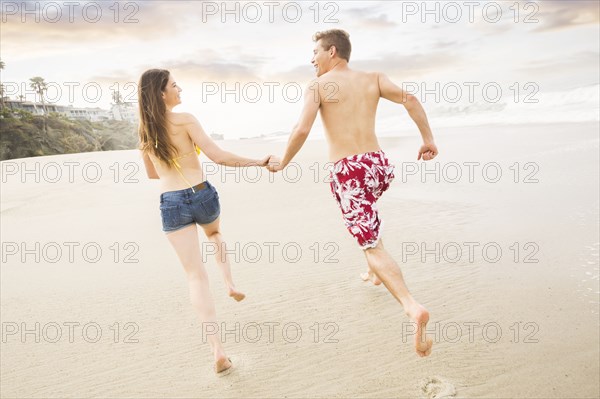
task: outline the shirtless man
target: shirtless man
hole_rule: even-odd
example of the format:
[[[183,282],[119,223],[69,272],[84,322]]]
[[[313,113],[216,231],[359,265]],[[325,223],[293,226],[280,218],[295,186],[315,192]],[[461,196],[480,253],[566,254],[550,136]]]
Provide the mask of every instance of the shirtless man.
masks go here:
[[[268,167],[274,173],[286,167],[304,144],[319,110],[329,145],[329,158],[334,164],[330,183],[332,192],[341,209],[346,226],[363,250],[369,266],[368,272],[361,276],[366,280],[373,278],[375,284],[382,282],[390,292],[402,305],[407,316],[416,324],[415,347],[417,354],[422,357],[430,355],[433,341],[426,336],[426,325],[429,319],[429,312],[413,298],[406,286],[400,268],[384,248],[380,235],[381,222],[376,206],[376,201],[388,188],[394,177],[394,169],[379,146],[375,131],[375,119],[378,102],[380,97],[403,105],[419,129],[424,142],[419,150],[417,159],[432,160],[438,153],[424,110],[418,100],[393,83],[383,73],[355,71],[348,67],[351,50],[348,32],[336,29],[316,33],[313,38],[316,43],[312,60],[317,77],[306,87],[304,105],[299,121],[294,128],[282,159],[271,157]]]

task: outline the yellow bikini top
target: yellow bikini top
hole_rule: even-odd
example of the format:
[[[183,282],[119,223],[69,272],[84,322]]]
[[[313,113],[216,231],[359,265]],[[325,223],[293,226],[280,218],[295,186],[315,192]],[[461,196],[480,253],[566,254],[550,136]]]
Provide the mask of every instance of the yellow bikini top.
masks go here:
[[[175,158],[171,159],[172,164],[173,164],[183,179],[190,187],[195,194],[195,191],[192,184],[186,179],[181,170],[181,167],[178,161],[178,160],[186,157],[191,155],[195,152],[199,156],[201,152],[200,146],[199,148],[195,143],[194,146],[194,151],[185,154]]]

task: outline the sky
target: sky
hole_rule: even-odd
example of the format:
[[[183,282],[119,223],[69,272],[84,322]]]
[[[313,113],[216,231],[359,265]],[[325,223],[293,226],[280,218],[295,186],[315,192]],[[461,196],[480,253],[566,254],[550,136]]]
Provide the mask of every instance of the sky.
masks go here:
[[[311,63],[314,32],[337,28],[349,32],[352,45],[350,68],[382,72],[421,100],[434,130],[439,127],[550,122],[600,121],[600,34],[599,1],[293,1],[71,1],[1,1],[0,58],[6,65],[0,76],[9,97],[24,95],[29,102],[37,98],[26,83],[34,76],[42,76],[49,84],[48,101],[63,105],[109,108],[113,92],[118,89],[126,101],[136,101],[136,86],[141,73],[150,68],[168,68],[182,90],[182,103],[174,111],[191,112],[199,119],[207,132],[224,134],[226,138],[240,138],[290,131],[301,113],[303,88],[316,76]],[[402,106],[382,100],[378,111],[377,130],[382,136],[417,130]],[[322,137],[322,126],[317,119],[312,136]]]

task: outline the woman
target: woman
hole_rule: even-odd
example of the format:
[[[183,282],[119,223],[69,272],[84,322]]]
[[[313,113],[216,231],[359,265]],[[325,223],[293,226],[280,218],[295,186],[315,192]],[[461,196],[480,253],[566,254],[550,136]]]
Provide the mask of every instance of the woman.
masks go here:
[[[173,108],[181,103],[180,90],[169,71],[161,69],[151,69],[142,74],[138,88],[140,123],[139,128],[140,148],[148,176],[152,179],[161,179],[160,207],[163,230],[182,264],[188,277],[190,299],[202,323],[216,323],[215,305],[209,289],[208,277],[202,260],[196,224],[200,225],[207,237],[216,247],[216,260],[221,270],[230,297],[239,302],[246,296],[235,287],[220,230],[219,223],[220,206],[217,192],[213,185],[206,181],[197,155],[201,149],[215,163],[228,166],[266,166],[269,156],[262,160],[249,159],[222,150],[204,131],[195,117],[187,113],[174,113]],[[208,337],[214,356],[216,373],[222,373],[233,366],[226,355],[218,333]]]

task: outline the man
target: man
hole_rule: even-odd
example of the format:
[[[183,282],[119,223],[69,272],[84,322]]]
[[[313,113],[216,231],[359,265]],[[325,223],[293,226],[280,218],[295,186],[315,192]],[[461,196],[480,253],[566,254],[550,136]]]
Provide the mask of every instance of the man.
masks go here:
[[[417,354],[423,357],[431,353],[432,340],[426,337],[426,325],[429,319],[429,312],[413,298],[406,287],[400,268],[384,248],[380,235],[381,222],[376,206],[376,201],[388,188],[394,177],[394,169],[379,146],[375,132],[375,118],[378,102],[380,97],[403,105],[420,130],[424,142],[419,150],[418,159],[431,160],[438,154],[425,112],[417,99],[393,83],[383,74],[375,72],[369,73],[353,70],[348,67],[351,49],[348,32],[335,29],[316,33],[312,39],[316,42],[312,63],[316,70],[317,78],[310,83],[305,91],[304,107],[299,121],[294,128],[282,160],[272,157],[268,166],[269,170],[276,172],[286,167],[303,145],[320,110],[329,146],[329,159],[334,162],[332,173],[331,190],[341,209],[348,230],[357,240],[365,254],[370,269],[362,276],[365,280],[373,278],[375,284],[382,282],[390,292],[402,305],[409,318],[416,323],[415,346]]]

